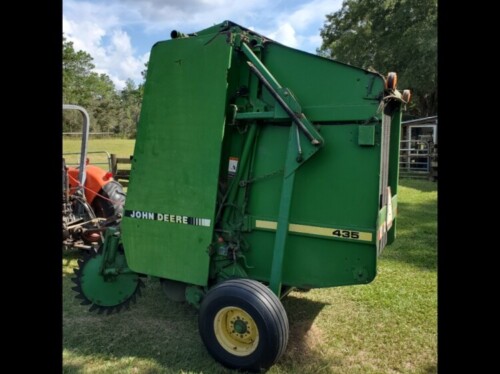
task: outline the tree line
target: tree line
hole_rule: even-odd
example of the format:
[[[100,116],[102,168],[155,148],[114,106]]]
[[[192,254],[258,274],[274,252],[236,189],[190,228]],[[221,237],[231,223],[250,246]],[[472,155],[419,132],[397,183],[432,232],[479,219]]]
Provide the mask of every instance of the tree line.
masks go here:
[[[99,74],[94,71],[93,57],[89,53],[80,50],[76,51],[72,42],[67,40],[63,35],[63,103],[80,105],[86,109],[90,116],[91,132],[109,132],[123,137],[134,138],[136,133],[136,126],[139,118],[144,86],[143,82],[137,86],[131,79],[127,80],[125,86],[122,90],[117,90],[109,76],[105,74]],[[76,111],[63,111],[63,132],[80,132],[82,121],[80,113]],[[142,72],[144,79],[146,70]]]

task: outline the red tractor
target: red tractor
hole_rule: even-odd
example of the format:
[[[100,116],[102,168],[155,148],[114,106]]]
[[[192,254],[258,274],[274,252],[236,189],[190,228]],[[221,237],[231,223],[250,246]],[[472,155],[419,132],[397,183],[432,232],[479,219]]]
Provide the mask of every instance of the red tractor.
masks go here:
[[[121,219],[125,197],[122,185],[113,178],[112,173],[97,166],[88,164],[87,151],[90,121],[87,111],[82,106],[63,104],[63,110],[77,110],[83,114],[83,123],[82,142],[78,166],[67,166],[65,158],[62,159],[63,192],[62,209],[63,248],[75,248],[87,250],[96,250],[103,240],[102,233],[108,226],[117,225]]]

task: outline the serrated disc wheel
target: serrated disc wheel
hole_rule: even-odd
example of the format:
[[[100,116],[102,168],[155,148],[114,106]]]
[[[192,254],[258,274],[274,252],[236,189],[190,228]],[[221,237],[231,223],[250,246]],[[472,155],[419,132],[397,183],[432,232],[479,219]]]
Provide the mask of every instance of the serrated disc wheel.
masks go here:
[[[136,303],[136,297],[141,295],[141,289],[144,285],[138,274],[133,272],[106,276],[98,274],[104,258],[100,250],[96,253],[90,253],[85,255],[83,259],[78,259],[78,267],[74,269],[76,277],[71,280],[77,285],[72,288],[77,293],[76,298],[82,300],[81,305],[90,305],[89,311],[96,311],[100,314],[104,312],[108,314],[115,312],[119,312],[122,308],[129,309],[130,303]],[[115,266],[118,268],[126,268],[126,261],[124,253],[119,252],[116,256]]]

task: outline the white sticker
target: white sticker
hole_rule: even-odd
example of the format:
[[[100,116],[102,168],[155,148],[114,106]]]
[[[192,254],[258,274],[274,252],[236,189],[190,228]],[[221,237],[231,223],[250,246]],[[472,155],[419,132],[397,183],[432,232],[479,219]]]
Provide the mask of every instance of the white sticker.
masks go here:
[[[392,199],[391,189],[389,185],[387,188],[388,199],[387,210],[387,232],[392,227],[393,219]]]
[[[235,157],[230,157],[229,159],[229,163],[228,172],[230,176],[234,176],[235,175],[237,171],[238,163],[239,159]]]

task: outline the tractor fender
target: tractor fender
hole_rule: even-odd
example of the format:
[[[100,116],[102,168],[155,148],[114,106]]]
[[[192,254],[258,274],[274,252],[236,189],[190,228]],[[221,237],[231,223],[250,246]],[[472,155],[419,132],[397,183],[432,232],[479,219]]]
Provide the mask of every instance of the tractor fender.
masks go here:
[[[87,165],[85,169],[86,170],[85,187],[85,196],[88,203],[91,204],[96,196],[103,188],[107,184],[111,182],[113,178],[109,176],[108,172],[94,165]],[[73,193],[78,185],[78,174],[79,170],[77,168],[69,167],[68,169],[70,189],[71,193]]]

